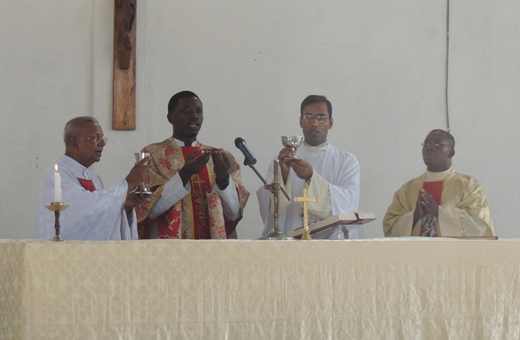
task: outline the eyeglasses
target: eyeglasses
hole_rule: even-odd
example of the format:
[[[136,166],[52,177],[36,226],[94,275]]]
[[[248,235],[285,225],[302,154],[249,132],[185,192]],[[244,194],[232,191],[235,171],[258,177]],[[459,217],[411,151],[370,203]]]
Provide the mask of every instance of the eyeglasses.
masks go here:
[[[308,122],[312,121],[315,119],[320,123],[322,123],[329,118],[327,115],[323,114],[319,114],[315,116],[313,114],[307,113],[303,115],[303,119]]]
[[[102,141],[106,144],[108,142],[108,138],[106,137],[101,137],[98,136],[94,137],[78,137],[81,138],[87,139],[92,141],[97,145]]]
[[[186,115],[191,115],[196,114],[201,115],[203,114],[203,110],[201,109],[189,110],[191,109],[181,109],[180,112],[181,114]]]
[[[449,145],[444,143],[438,142],[431,143],[429,142],[424,142],[420,144],[423,146],[421,147],[426,148],[431,146],[435,146],[433,147],[438,148],[442,146],[449,146]]]

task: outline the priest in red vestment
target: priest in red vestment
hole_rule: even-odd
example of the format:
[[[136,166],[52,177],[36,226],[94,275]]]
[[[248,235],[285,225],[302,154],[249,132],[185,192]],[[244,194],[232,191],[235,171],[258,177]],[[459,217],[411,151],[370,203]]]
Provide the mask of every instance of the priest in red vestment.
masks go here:
[[[167,118],[173,127],[173,135],[162,142],[152,144],[145,147],[142,152],[150,153],[149,176],[145,183],[154,193],[148,197],[143,199],[143,203],[136,207],[140,238],[216,239],[236,238],[236,225],[241,218],[249,193],[241,184],[240,167],[231,154],[227,151],[202,144],[196,139],[203,123],[203,104],[195,92],[183,91],[174,95],[169,101]]]

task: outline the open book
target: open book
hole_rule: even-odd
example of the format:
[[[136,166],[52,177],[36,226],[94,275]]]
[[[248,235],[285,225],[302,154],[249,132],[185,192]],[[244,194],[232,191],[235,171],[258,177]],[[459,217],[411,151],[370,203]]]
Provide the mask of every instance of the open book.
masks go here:
[[[442,236],[440,237],[447,238],[461,239],[470,240],[498,240],[498,236]]]
[[[345,226],[346,229],[349,230],[356,228],[360,225],[365,224],[376,219],[372,213],[368,213],[357,211],[358,212],[341,213],[324,219],[316,222],[309,225],[309,231],[311,235],[318,232],[341,225]],[[293,237],[297,238],[301,238],[304,231],[304,227],[301,227],[287,232],[287,235]]]

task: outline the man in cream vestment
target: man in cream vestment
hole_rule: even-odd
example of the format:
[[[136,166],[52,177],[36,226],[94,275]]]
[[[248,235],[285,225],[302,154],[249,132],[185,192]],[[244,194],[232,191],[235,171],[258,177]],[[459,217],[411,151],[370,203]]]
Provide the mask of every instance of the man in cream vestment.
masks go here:
[[[386,237],[397,236],[494,236],[494,229],[487,200],[482,187],[473,177],[457,173],[451,166],[455,143],[453,136],[442,130],[433,130],[428,135],[423,144],[423,160],[427,167],[426,173],[404,184],[394,195],[393,201],[386,212],[383,223],[384,232]],[[433,228],[428,226],[433,223]]]

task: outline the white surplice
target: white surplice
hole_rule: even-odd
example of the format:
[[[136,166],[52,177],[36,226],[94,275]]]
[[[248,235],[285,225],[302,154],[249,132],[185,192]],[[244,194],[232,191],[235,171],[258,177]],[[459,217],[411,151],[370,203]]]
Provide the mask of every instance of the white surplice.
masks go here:
[[[137,229],[135,211],[127,214],[124,208],[128,187],[127,183],[124,179],[105,189],[99,176],[68,156],[62,155],[57,164],[61,176],[63,203],[69,206],[66,210],[62,211],[60,217],[60,234],[64,240],[120,240],[137,239]],[[35,232],[36,239],[52,240],[55,234],[54,222],[55,220],[54,213],[46,208],[54,199],[55,192],[54,185],[54,166],[45,172],[41,189],[38,214]],[[92,180],[96,190],[90,192],[80,185],[78,178]]]
[[[310,163],[313,169],[313,173],[310,184],[299,178],[291,168],[285,187],[280,173],[280,186],[284,188],[291,199],[290,203],[280,191],[279,198],[279,223],[281,232],[286,233],[303,225],[303,205],[299,202],[295,202],[292,198],[303,196],[304,186],[308,188],[308,197],[317,197],[317,202],[308,203],[309,215],[309,224],[327,217],[342,213],[352,212],[358,209],[360,194],[360,168],[357,158],[351,153],[339,149],[328,143],[322,146],[315,147],[304,145],[297,150],[296,155]],[[263,237],[274,230],[274,222],[272,194],[262,186],[257,191],[261,215],[264,223]],[[347,231],[342,225],[312,235],[312,239],[341,239],[348,238],[352,239],[363,238],[363,228],[352,229],[347,235]],[[273,162],[271,161],[266,178],[267,183],[273,182]]]

